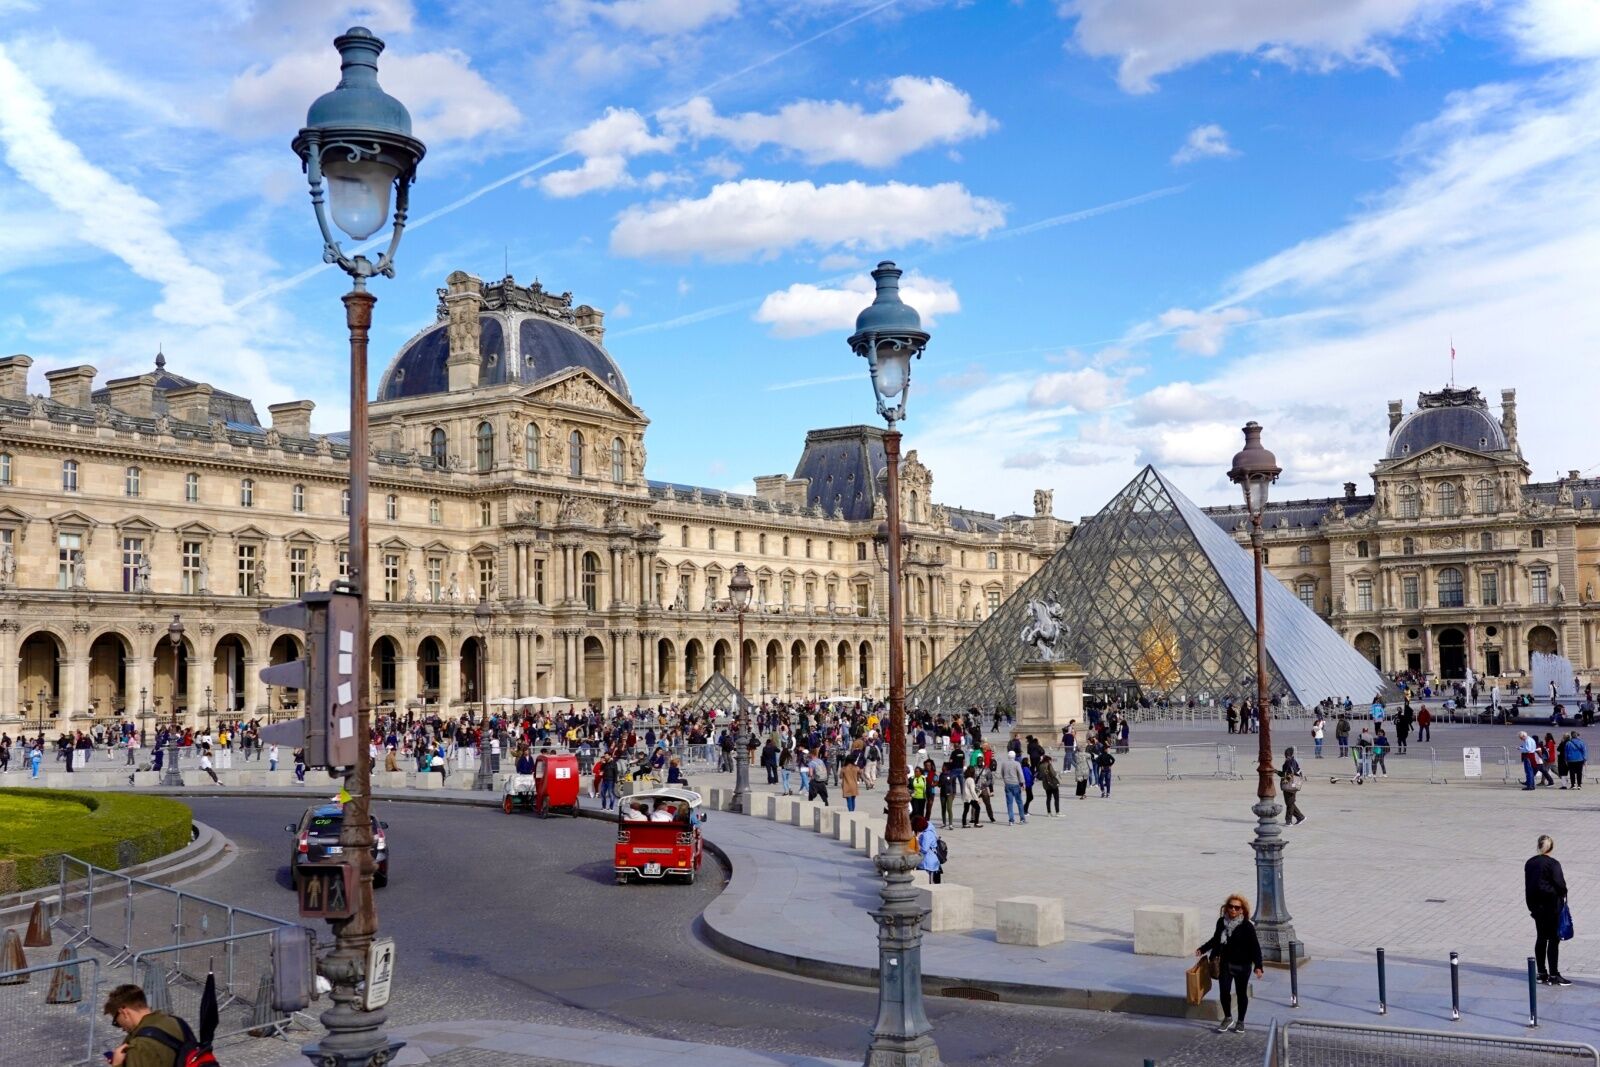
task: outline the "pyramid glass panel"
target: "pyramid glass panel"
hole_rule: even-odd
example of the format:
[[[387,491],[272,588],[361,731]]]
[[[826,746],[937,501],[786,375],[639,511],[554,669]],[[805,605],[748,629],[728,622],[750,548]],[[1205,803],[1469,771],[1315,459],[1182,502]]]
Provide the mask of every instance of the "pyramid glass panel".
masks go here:
[[[720,672],[715,672],[700,688],[693,699],[687,704],[685,710],[704,714],[714,710],[731,713],[736,699],[742,710],[748,711],[752,706],[751,702],[741,693],[727,677]]]
[[[951,710],[1012,704],[1016,669],[1034,654],[1021,640],[1030,600],[1059,600],[1069,630],[1057,645],[1058,657],[1086,668],[1088,695],[1123,700],[1222,701],[1255,695],[1254,571],[1250,556],[1154,468],[1148,466],[1091,519],[1080,526],[1071,541],[961,643],[911,692],[915,706]],[[1270,579],[1264,591],[1267,622],[1269,691],[1304,706],[1328,697],[1366,700],[1384,689],[1384,682],[1371,665],[1280,583]]]

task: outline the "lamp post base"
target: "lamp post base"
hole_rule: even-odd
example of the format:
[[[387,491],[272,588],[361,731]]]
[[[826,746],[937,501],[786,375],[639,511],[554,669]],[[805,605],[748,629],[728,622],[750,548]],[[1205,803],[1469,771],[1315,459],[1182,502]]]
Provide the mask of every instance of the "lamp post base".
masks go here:
[[[875,864],[884,881],[881,906],[871,914],[879,927],[879,1009],[864,1067],[940,1067],[942,1062],[923,1005],[921,956],[921,923],[924,916],[912,880],[912,872],[916,867],[918,857],[901,843],[889,843],[875,858]]]
[[[1298,940],[1286,905],[1283,872],[1283,853],[1286,843],[1282,838],[1282,825],[1279,820],[1284,808],[1275,796],[1259,799],[1252,809],[1258,820],[1252,847],[1256,854],[1257,894],[1258,903],[1254,921],[1264,960],[1284,964],[1289,963],[1291,943],[1299,960],[1305,958],[1304,947]]]
[[[741,730],[739,735],[736,739],[734,753],[735,785],[729,808],[730,813],[743,814],[751,814],[750,760],[745,731]]]
[[[180,774],[178,759],[178,748],[174,745],[169,745],[167,751],[167,761],[161,781],[162,787],[174,787],[181,788],[185,784]]]

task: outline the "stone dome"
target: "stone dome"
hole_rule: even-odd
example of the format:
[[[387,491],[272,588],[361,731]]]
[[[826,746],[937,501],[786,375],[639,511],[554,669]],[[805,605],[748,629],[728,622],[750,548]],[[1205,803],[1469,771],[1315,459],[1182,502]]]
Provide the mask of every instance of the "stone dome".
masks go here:
[[[1446,389],[1436,393],[1424,393],[1419,396],[1417,409],[1400,420],[1391,433],[1386,451],[1386,459],[1398,459],[1418,454],[1438,444],[1446,444],[1479,452],[1502,452],[1509,447],[1504,430],[1498,420],[1494,418],[1476,389],[1460,390]]]
[[[525,288],[508,279],[484,287],[479,321],[479,387],[533,382],[572,368],[585,368],[630,402],[632,397],[621,369],[597,340],[604,333],[591,327],[591,334],[580,328],[587,323],[598,323],[601,314],[586,306],[572,309],[570,294],[547,294],[537,282]],[[384,373],[378,392],[379,402],[448,392],[449,325],[442,298],[439,320],[407,340]]]

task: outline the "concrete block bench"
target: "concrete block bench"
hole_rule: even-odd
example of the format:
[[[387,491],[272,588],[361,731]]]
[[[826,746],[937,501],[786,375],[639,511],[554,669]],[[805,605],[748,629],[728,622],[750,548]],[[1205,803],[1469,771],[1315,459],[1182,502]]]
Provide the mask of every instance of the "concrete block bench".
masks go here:
[[[950,883],[943,883],[935,885],[917,885],[916,889],[919,905],[925,912],[921,927],[927,932],[960,932],[969,930],[973,927],[974,897],[971,887]]]
[[[996,900],[996,939],[999,943],[1038,946],[1051,945],[1065,940],[1063,904],[1060,898],[1036,896],[1019,896]]]
[[[807,802],[798,798],[779,798],[777,809],[776,821],[788,825],[803,826],[804,812],[807,806]]]
[[[1202,930],[1199,908],[1155,905],[1136,908],[1134,914],[1134,953],[1141,954],[1176,957],[1189,957],[1205,939],[1208,932]]]
[[[776,821],[778,816],[777,809],[778,802],[781,798],[774,793],[753,794],[753,814],[761,818]]]

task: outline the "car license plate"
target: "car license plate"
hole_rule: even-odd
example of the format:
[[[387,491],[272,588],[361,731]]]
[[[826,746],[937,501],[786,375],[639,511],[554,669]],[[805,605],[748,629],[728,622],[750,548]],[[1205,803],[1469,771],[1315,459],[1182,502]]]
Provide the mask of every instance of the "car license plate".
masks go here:
[[[644,870],[645,875],[650,876],[660,875],[662,872],[661,864],[657,862],[646,863]]]
[[[327,846],[325,849],[325,855],[337,855],[342,854],[343,850],[342,846]]]

